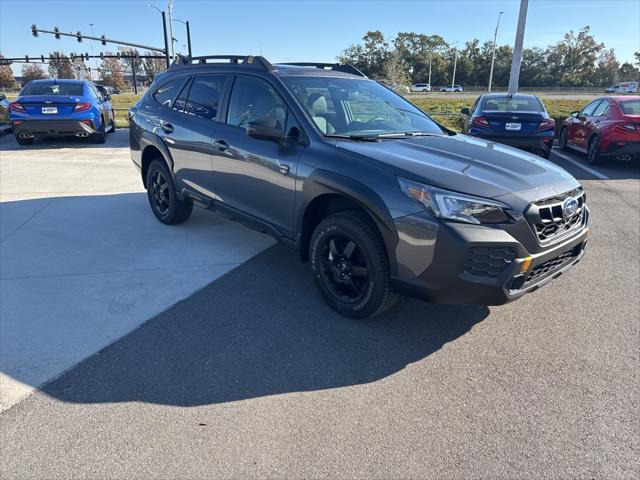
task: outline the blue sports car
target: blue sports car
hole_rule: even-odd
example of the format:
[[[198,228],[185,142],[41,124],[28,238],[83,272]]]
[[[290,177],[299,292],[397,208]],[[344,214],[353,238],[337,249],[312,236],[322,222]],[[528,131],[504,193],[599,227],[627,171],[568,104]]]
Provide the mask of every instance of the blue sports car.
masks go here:
[[[36,137],[61,136],[89,137],[96,143],[104,143],[106,134],[115,128],[113,109],[110,102],[110,96],[102,93],[92,82],[85,80],[72,80],[51,79],[47,80],[33,80],[22,89],[17,99],[9,105],[9,117],[18,145],[31,145]]]
[[[464,108],[460,111],[467,116],[464,126],[464,133],[473,136],[523,149],[545,158],[549,157],[554,140],[555,122],[547,113],[545,108],[539,98],[533,95],[497,93],[483,94],[478,98],[471,109]]]

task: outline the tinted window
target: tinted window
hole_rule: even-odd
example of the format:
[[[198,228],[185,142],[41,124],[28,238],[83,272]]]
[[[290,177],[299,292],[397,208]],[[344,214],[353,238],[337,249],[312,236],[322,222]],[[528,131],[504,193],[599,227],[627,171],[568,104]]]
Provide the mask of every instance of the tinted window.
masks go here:
[[[191,82],[187,82],[174,102],[172,108],[178,111],[183,111],[185,107],[187,100],[187,96],[189,92],[189,89]]]
[[[602,116],[606,114],[609,109],[610,105],[608,101],[602,101],[598,106],[595,111],[594,110],[593,116]]]
[[[204,76],[202,77],[194,77],[191,88],[189,89],[188,98],[184,112],[194,115],[209,119],[214,119],[216,118],[227,77],[219,76]]]
[[[251,77],[239,76],[234,85],[230,100],[227,122],[231,125],[242,127],[246,126],[248,122],[254,119],[276,119],[282,129],[285,125],[286,109],[284,104],[273,87],[264,81],[256,78]]]
[[[620,106],[622,110],[625,115],[640,115],[640,100],[625,100],[620,102]]]
[[[493,96],[486,99],[483,106],[483,111],[523,112],[542,112],[544,109],[540,101],[535,97],[512,95],[514,96]]]
[[[30,83],[22,90],[21,95],[51,95],[74,96],[83,96],[83,83],[59,83],[52,81],[50,82],[46,82]]]
[[[170,106],[173,99],[176,95],[178,90],[182,85],[184,81],[183,77],[169,81],[156,90],[153,95],[154,99],[164,106]]]
[[[581,112],[580,115],[585,116],[592,116],[596,108],[600,102],[602,100],[597,100],[593,102],[592,102],[585,107]]]

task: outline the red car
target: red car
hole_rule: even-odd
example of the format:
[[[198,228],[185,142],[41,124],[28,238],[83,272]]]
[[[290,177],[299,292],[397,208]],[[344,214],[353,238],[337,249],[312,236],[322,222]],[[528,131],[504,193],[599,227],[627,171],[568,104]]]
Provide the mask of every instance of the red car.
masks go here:
[[[599,98],[591,102],[579,112],[574,112],[563,123],[560,133],[560,146],[564,149],[573,149],[586,153],[588,162],[592,164],[598,164],[610,158],[614,158],[621,161],[629,161],[640,156],[640,96],[614,96]]]

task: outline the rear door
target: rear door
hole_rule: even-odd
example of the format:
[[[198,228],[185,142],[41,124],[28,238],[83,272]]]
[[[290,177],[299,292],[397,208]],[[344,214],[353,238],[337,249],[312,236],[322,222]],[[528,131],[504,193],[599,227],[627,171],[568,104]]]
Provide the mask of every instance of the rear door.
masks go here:
[[[212,74],[208,75],[198,75],[189,79],[182,85],[176,98],[163,106],[159,121],[158,135],[163,139],[172,156],[174,174],[178,191],[188,190],[210,198],[215,198],[215,191],[212,170],[212,138],[218,125],[221,104],[229,76],[222,74]]]

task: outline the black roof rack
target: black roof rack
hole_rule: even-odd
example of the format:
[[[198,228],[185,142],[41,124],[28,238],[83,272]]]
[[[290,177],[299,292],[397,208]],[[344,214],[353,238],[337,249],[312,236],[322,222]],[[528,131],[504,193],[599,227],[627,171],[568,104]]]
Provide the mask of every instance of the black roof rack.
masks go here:
[[[242,55],[216,55],[191,57],[179,55],[169,69],[176,69],[190,66],[207,65],[211,66],[220,65],[220,66],[235,65],[241,66],[248,68],[267,70],[274,70],[273,65],[262,56]]]
[[[285,63],[280,63],[280,65],[286,65],[306,67],[314,67],[320,69],[324,69],[329,68],[330,70],[343,72],[344,73],[348,73],[367,78],[365,74],[354,66],[350,64],[331,63],[311,62],[287,62]]]

